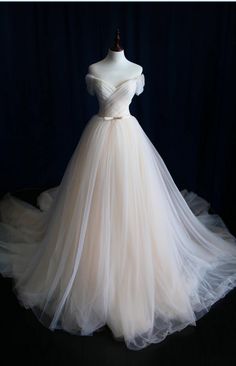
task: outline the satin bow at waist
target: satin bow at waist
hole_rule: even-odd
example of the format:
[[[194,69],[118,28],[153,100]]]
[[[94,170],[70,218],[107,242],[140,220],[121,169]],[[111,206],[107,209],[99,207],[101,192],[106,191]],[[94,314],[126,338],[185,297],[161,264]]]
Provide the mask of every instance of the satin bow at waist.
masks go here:
[[[128,114],[120,116],[106,116],[100,115],[98,114],[99,117],[104,119],[105,120],[121,119],[126,117],[130,117],[131,115],[132,114]]]

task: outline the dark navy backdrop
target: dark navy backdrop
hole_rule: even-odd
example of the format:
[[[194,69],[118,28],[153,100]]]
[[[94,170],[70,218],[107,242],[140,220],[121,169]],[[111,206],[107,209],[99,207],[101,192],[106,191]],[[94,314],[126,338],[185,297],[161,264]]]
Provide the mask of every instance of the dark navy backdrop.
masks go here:
[[[236,84],[236,7],[234,3],[123,3],[5,3],[0,5],[0,47],[1,51],[0,116],[1,129],[0,140],[1,173],[0,188],[2,192],[30,188],[45,188],[59,184],[69,160],[88,120],[97,110],[97,101],[86,92],[84,78],[89,64],[96,62],[105,57],[109,48],[112,44],[116,28],[120,28],[122,44],[127,58],[143,66],[146,82],[144,93],[133,99],[130,112],[137,117],[144,130],[163,158],[178,187],[193,190],[210,201],[214,210],[221,214],[231,229],[235,230],[235,180]]]

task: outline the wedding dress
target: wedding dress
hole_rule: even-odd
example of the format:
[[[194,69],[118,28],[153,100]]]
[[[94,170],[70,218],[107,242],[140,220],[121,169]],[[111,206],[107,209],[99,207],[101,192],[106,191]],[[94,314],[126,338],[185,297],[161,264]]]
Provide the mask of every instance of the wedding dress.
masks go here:
[[[144,74],[128,79],[116,86],[87,72],[85,79],[88,92],[98,98],[99,112],[91,117],[69,162],[60,184],[41,193],[38,197],[38,208],[6,192],[0,203],[0,270],[3,276],[14,278],[14,290],[21,304],[31,309],[40,321],[51,330],[60,329],[79,335],[91,335],[105,325],[109,327],[115,339],[123,340],[129,349],[138,350],[152,343],[160,342],[168,335],[189,325],[196,325],[196,321],[206,313],[214,303],[236,286],[236,239],[229,231],[219,216],[208,213],[209,203],[192,192],[178,190],[162,159],[134,116],[129,113],[129,106],[133,97],[142,93],[145,82]]]

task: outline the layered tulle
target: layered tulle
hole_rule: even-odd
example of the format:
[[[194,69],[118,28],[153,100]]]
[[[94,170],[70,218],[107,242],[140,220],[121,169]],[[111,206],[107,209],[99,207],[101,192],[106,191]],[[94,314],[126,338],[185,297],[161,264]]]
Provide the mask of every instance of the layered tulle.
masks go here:
[[[38,209],[9,194],[5,195],[0,204],[1,221],[0,228],[0,268],[2,275],[14,278],[15,290],[20,302],[27,308],[31,308],[41,322],[52,330],[61,328],[71,333],[82,335],[91,335],[107,323],[115,338],[124,340],[128,348],[138,350],[152,343],[160,342],[169,334],[181,329],[190,324],[195,325],[197,320],[209,310],[211,305],[236,286],[236,240],[230,233],[219,216],[208,214],[209,203],[192,192],[178,190],[158,152],[144,132],[134,116],[107,121],[95,114],[89,121],[68,165],[60,185],[41,193],[38,198]]]

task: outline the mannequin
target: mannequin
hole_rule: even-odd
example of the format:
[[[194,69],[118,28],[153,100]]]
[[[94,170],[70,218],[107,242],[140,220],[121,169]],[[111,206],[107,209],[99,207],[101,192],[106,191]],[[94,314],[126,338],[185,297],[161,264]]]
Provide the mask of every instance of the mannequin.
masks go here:
[[[124,50],[120,45],[120,33],[118,28],[116,34],[113,47],[109,49],[106,57],[100,61],[92,64],[88,68],[88,73],[99,79],[106,81],[116,87],[121,83],[128,79],[137,77],[141,74],[143,70],[142,66],[135,63],[131,62],[125,57]]]
[[[212,305],[236,286],[236,240],[218,215],[208,213],[209,203],[193,192],[178,190],[164,162],[134,115],[130,114],[129,106],[134,96],[142,93],[145,84],[142,67],[127,60],[119,43],[118,30],[114,47],[110,48],[105,59],[89,67],[90,75],[85,75],[88,91],[97,98],[99,109],[89,120],[69,162],[60,184],[41,192],[37,199],[37,208],[7,193],[0,202],[0,274],[14,279],[14,290],[24,308],[31,308],[42,324],[51,330],[61,329],[76,335],[90,335],[107,324],[116,340],[124,340],[129,349],[137,350],[145,347],[149,344],[161,342],[168,334],[181,330],[188,325],[196,325],[196,321],[206,313]],[[155,123],[156,115],[149,122]]]

